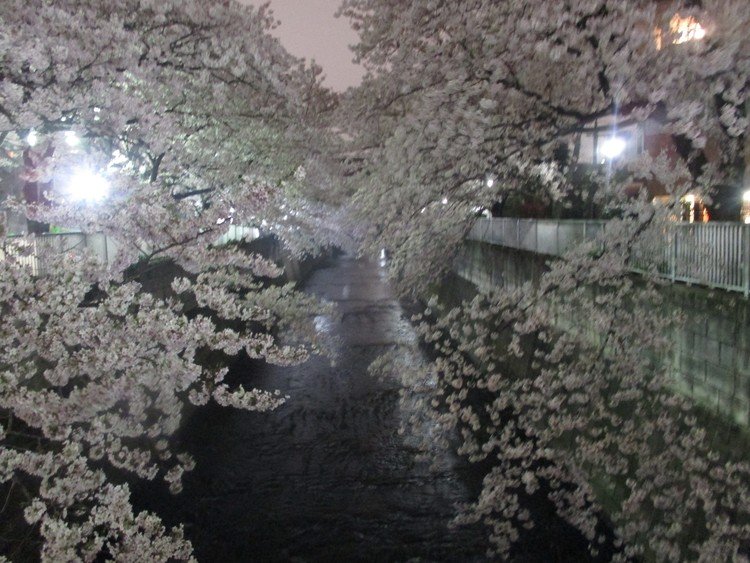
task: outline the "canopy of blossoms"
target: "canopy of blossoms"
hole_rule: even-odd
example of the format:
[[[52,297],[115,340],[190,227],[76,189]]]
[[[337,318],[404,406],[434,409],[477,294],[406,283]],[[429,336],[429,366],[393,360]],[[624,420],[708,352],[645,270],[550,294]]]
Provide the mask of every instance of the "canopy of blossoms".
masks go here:
[[[658,238],[685,193],[709,195],[716,184],[738,181],[748,148],[748,101],[750,97],[750,11],[745,0],[705,0],[701,2],[494,0],[345,0],[340,10],[361,34],[354,53],[370,72],[362,85],[340,99],[320,87],[319,69],[291,57],[268,32],[274,24],[266,9],[198,0],[0,0],[0,160],[36,196],[3,204],[8,213],[20,212],[35,226],[48,224],[106,235],[117,242],[116,255],[104,265],[86,251],[49,255],[43,276],[26,267],[37,236],[12,236],[8,224],[0,231],[0,479],[39,538],[42,560],[190,560],[193,550],[180,528],[167,530],[157,515],[134,512],[126,485],[111,478],[114,469],[144,479],[163,478],[175,493],[194,460],[172,446],[187,401],[269,411],[287,400],[272,390],[228,387],[221,359],[239,352],[286,366],[321,351],[311,320],[328,307],[274,280],[282,274],[276,264],[239,246],[214,244],[233,225],[258,226],[275,233],[299,256],[326,245],[358,243],[363,254],[388,250],[392,279],[403,293],[423,295],[449,267],[477,213],[533,185],[558,199],[575,188],[575,158],[560,158],[559,151],[601,119],[653,120],[683,148],[678,159],[651,153],[612,174],[591,176],[597,198],[613,218],[604,235],[552,263],[539,284],[494,292],[449,310],[434,302],[417,321],[422,337],[439,353],[426,367],[396,366],[384,356],[375,368],[402,372],[407,389],[416,390],[447,440],[458,432],[464,440],[459,451],[474,460],[493,460],[480,495],[456,520],[486,522],[496,554],[508,556],[522,531],[535,525],[524,500],[541,494],[589,540],[592,555],[605,540],[598,524],[602,511],[610,516],[620,559],[725,561],[741,558],[750,540],[749,463],[717,452],[691,403],[673,391],[666,367],[645,352],[669,348],[668,332],[682,320],[657,314],[664,296],[650,272],[634,281],[628,264]],[[623,188],[658,181],[673,203],[659,207]],[[149,272],[166,264],[179,272],[165,291],[146,291]]]

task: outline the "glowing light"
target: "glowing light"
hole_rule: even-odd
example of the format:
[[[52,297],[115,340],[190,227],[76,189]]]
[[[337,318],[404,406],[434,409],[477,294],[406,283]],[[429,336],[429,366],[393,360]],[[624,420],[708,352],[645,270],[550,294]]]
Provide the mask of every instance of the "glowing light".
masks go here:
[[[38,142],[38,137],[37,133],[33,130],[31,130],[28,134],[26,138],[26,141],[29,146],[34,147]]]
[[[67,145],[71,147],[77,147],[80,143],[80,139],[77,134],[73,131],[65,131],[65,141]]]
[[[445,205],[448,203],[448,198],[446,197],[444,197],[441,202],[444,206]]]
[[[678,13],[673,16],[669,23],[669,32],[672,44],[681,44],[702,39],[707,35],[706,31],[693,16],[683,17]],[[663,31],[660,27],[654,30],[654,36],[657,50],[661,50],[664,42]]]
[[[494,184],[494,179],[492,178],[488,178],[486,182],[487,187],[488,187],[492,188]]]
[[[686,194],[681,200],[689,206],[688,219],[689,223],[694,223],[696,219],[696,203],[697,199],[695,195],[691,194]]]
[[[622,155],[626,148],[627,144],[625,140],[619,137],[613,136],[603,141],[601,145],[600,152],[605,158],[612,160]]]
[[[101,201],[108,195],[110,187],[109,182],[103,177],[90,170],[83,168],[75,171],[69,180],[66,191],[72,200],[93,203]]]
[[[746,190],[748,191],[743,192],[742,197],[743,202],[741,212],[741,218],[745,224],[750,224],[750,190]]]
[[[682,17],[677,13],[670,21],[670,32],[674,35],[673,44],[679,44],[702,39],[706,36],[706,31],[695,18],[691,16],[687,17]]]

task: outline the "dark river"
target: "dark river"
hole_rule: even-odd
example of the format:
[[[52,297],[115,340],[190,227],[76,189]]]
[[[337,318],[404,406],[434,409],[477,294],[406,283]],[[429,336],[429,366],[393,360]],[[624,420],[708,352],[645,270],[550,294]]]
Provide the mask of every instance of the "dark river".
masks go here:
[[[415,460],[414,437],[398,435],[399,424],[409,415],[399,404],[399,382],[372,378],[366,368],[381,352],[414,342],[414,335],[388,285],[384,269],[377,263],[342,257],[332,259],[312,275],[303,289],[339,305],[341,319],[317,318],[318,328],[335,340],[338,357],[334,368],[327,359],[317,357],[298,367],[282,368],[244,360],[233,367],[232,379],[265,389],[279,389],[291,399],[272,413],[249,413],[209,406],[195,411],[181,432],[183,447],[194,455],[198,466],[185,480],[184,492],[173,498],[158,483],[135,491],[136,505],[161,513],[169,523],[183,522],[200,561],[486,561],[486,531],[479,526],[451,529],[446,525],[455,514],[455,504],[470,501],[478,480],[462,462],[445,450],[430,452],[438,462],[436,469]]]

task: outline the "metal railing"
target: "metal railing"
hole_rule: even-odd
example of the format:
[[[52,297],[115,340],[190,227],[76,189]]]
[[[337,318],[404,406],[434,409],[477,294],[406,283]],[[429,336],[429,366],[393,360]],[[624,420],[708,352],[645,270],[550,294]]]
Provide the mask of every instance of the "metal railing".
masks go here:
[[[23,266],[29,268],[33,275],[37,276],[46,274],[49,266],[49,259],[54,256],[60,256],[88,251],[103,265],[110,266],[113,262],[116,256],[119,244],[116,240],[101,233],[91,233],[72,232],[68,233],[52,233],[38,234],[32,237],[10,237],[14,244],[7,248],[7,255]],[[241,240],[251,240],[258,237],[260,233],[257,228],[235,225],[231,225],[225,234],[216,240],[214,244],[219,245]],[[6,259],[6,251],[0,250],[0,260]]]
[[[117,243],[102,233],[55,233],[53,234],[39,234],[33,237],[26,238],[18,237],[8,251],[14,260],[31,270],[32,274],[37,276],[46,274],[50,258],[54,256],[60,256],[88,251],[102,263],[107,265],[111,264],[116,253]],[[5,252],[0,251],[0,259],[6,259]]]
[[[232,224],[228,229],[226,233],[216,240],[214,244],[219,245],[226,244],[230,242],[245,240],[252,240],[258,238],[260,235],[260,229],[253,227]]]
[[[712,222],[695,224],[676,223],[665,226],[663,230],[638,244],[634,251],[634,257],[631,263],[633,271],[640,272],[650,271],[671,280],[741,292],[747,297],[750,293],[750,224]],[[468,239],[551,256],[560,256],[581,242],[597,240],[607,228],[608,220],[547,220],[504,218],[483,218],[477,220],[469,234]]]

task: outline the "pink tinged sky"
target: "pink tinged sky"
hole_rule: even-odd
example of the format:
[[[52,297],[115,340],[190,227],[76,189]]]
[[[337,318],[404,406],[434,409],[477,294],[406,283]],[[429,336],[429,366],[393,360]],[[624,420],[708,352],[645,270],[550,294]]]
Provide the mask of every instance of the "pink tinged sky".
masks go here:
[[[357,42],[357,34],[350,28],[347,19],[333,17],[342,0],[270,0],[275,18],[282,23],[274,32],[288,51],[296,56],[315,60],[323,69],[325,77],[325,84],[335,90],[340,91],[360,83],[364,70],[352,62],[353,55],[348,46]],[[265,0],[239,0],[243,3],[260,6]]]

